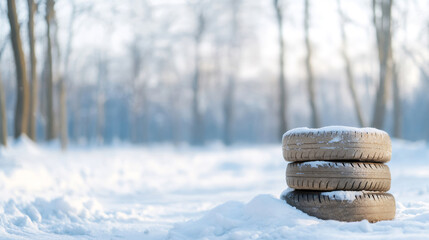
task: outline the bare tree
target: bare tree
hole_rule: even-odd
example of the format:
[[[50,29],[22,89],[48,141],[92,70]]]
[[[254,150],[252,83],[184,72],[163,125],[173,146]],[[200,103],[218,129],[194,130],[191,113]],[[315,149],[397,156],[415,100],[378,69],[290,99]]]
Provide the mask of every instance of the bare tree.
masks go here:
[[[59,126],[60,132],[59,130],[61,146],[63,150],[67,149],[68,141],[68,122],[67,97],[66,84],[69,80],[69,65],[70,57],[72,49],[72,44],[74,36],[74,25],[76,17],[78,13],[75,1],[71,1],[72,9],[69,21],[68,29],[67,33],[68,33],[65,52],[63,72],[59,79],[59,85],[60,109],[59,122],[60,122]]]
[[[196,145],[200,145],[204,143],[204,130],[203,117],[201,111],[200,101],[201,95],[201,75],[200,70],[201,60],[200,51],[200,47],[205,30],[206,24],[206,20],[203,13],[203,9],[199,9],[197,15],[197,26],[194,38],[195,43],[194,48],[195,67],[193,80],[192,85],[193,96],[192,105],[193,124],[192,129],[192,144]]]
[[[287,106],[287,99],[286,82],[284,70],[285,66],[284,59],[284,53],[285,51],[283,33],[283,16],[282,7],[278,0],[273,0],[273,3],[276,14],[277,26],[278,32],[279,54],[279,60],[278,64],[279,70],[279,75],[278,79],[279,87],[279,128],[278,132],[280,139],[283,133],[288,129],[288,124],[286,116]]]
[[[399,73],[397,65],[394,61],[393,63],[392,69],[393,73],[392,81],[393,85],[393,105],[394,109],[393,110],[393,136],[397,138],[401,138],[402,136],[402,109],[400,89],[399,77]]]
[[[14,0],[7,0],[8,10],[8,15],[11,31],[11,39],[13,50],[16,68],[17,84],[17,100],[15,114],[15,126],[14,137],[17,138],[23,134],[27,134],[28,112],[28,102],[29,92],[27,80],[25,60],[24,54],[22,48],[22,44],[20,34],[20,27],[17,18],[16,5]]]
[[[0,77],[0,145],[7,146],[7,122],[6,118],[5,99],[5,94],[1,77],[1,74]]]
[[[60,77],[59,81],[60,99],[60,115],[59,117],[60,123],[59,127],[60,131],[60,139],[62,151],[67,149],[68,142],[67,111],[67,101],[66,103],[67,95],[66,88],[65,84],[64,77]]]
[[[1,71],[0,74],[0,145],[7,146],[7,120],[6,116],[5,99],[5,93],[1,77]],[[4,49],[6,45],[6,41],[4,41],[4,42],[1,49],[0,50],[0,60]]]
[[[36,140],[36,123],[37,97],[38,90],[37,77],[37,62],[35,48],[34,24],[34,17],[36,10],[36,5],[34,0],[27,0],[28,6],[28,32],[30,55],[30,64],[31,68],[30,73],[31,84],[30,89],[30,104],[28,132],[29,137],[34,141]]]
[[[180,119],[182,118],[182,112],[180,111],[181,107],[181,98],[175,93],[180,91],[180,82],[181,84],[183,78],[179,71],[177,66],[171,58],[169,60],[171,63],[171,71],[170,71],[174,77],[176,81],[176,82],[171,89],[170,93],[169,94],[169,101],[171,104],[172,109],[171,114],[172,137],[173,139],[174,145],[178,145],[178,144],[182,139],[182,133],[183,131],[181,127],[181,123]],[[171,48],[168,49],[168,50],[171,56],[173,54]]]
[[[149,70],[151,62],[144,60],[152,58],[152,50],[154,46],[154,39],[161,36],[156,34],[152,28],[156,21],[153,15],[153,6],[150,2],[143,0],[134,8],[132,8],[128,15],[133,19],[133,27],[136,29],[141,28],[142,24],[144,29],[150,29],[143,34],[136,32],[132,41],[128,46],[131,62],[131,76],[129,84],[131,88],[129,99],[129,121],[130,123],[128,128],[130,139],[133,143],[144,143],[148,141],[148,126],[149,122],[148,119],[149,93],[147,90],[147,84],[148,74],[145,70]]]
[[[239,28],[239,18],[238,20],[239,9],[241,2],[238,0],[234,1],[231,1],[231,13],[232,17],[231,30],[231,34],[230,45],[228,53],[229,65],[226,90],[225,92],[224,105],[224,122],[223,137],[223,141],[225,145],[231,145],[233,140],[232,130],[232,126],[234,115],[234,97],[236,81],[236,73],[239,68],[239,38],[238,34]]]
[[[77,86],[73,86],[73,96],[76,96],[76,98],[71,104],[71,120],[73,124],[72,126],[71,137],[75,142],[79,142],[82,132],[81,133],[82,125],[81,123],[82,121],[80,104],[81,106],[81,100],[79,96],[81,94],[79,90],[81,88]]]
[[[139,116],[138,116],[140,105],[139,107],[139,102],[137,98],[141,96],[144,98],[145,96],[144,88],[142,92],[138,90],[138,82],[142,67],[142,53],[138,43],[141,39],[139,37],[135,37],[130,47],[130,51],[132,62],[132,74],[131,85],[132,87],[131,92],[130,109],[130,119],[131,123],[130,126],[131,142],[137,142],[139,133],[136,129],[136,126],[138,126]],[[147,104],[143,101],[143,105]]]
[[[98,58],[98,63],[97,96],[97,114],[96,133],[96,137],[97,137],[96,141],[101,144],[104,142],[105,119],[105,92],[104,87],[106,80],[107,82],[108,70],[108,63],[105,56],[99,54]]]
[[[387,97],[387,90],[390,82],[392,71],[391,44],[391,18],[392,0],[372,0],[373,22],[376,33],[376,37],[378,50],[379,72],[379,83],[376,95],[372,125],[373,127],[382,129],[384,125]],[[378,16],[377,12],[381,12],[381,16]]]
[[[307,76],[307,81],[308,81],[307,85],[309,97],[310,105],[312,113],[312,118],[311,125],[316,128],[320,126],[320,122],[319,115],[316,102],[315,94],[314,77],[312,65],[312,48],[310,40],[309,31],[309,27],[310,17],[309,10],[310,6],[309,4],[309,0],[305,0],[304,15],[305,42],[307,53],[305,61]]]
[[[7,135],[8,137],[7,130],[7,122],[6,113],[5,100],[6,98],[1,76],[1,71],[0,73],[0,145],[7,146]],[[7,43],[7,38],[9,38],[9,36],[7,36],[2,44],[2,45],[0,49],[0,61]]]
[[[67,85],[71,80],[71,75],[69,72],[70,64],[70,58],[72,51],[72,44],[74,39],[75,29],[74,25],[75,25],[76,20],[82,13],[90,11],[92,8],[92,4],[83,4],[79,7],[74,0],[70,0],[71,6],[71,12],[70,17],[68,22],[66,43],[65,46],[65,52],[63,60],[63,67],[59,77],[59,130],[61,146],[64,151],[67,147],[68,143],[68,118],[67,95]],[[55,39],[57,43],[56,45],[58,53],[58,58],[61,59],[59,48],[57,31],[55,31]],[[57,30],[58,26],[57,19],[54,14],[54,22]]]
[[[363,118],[361,107],[358,99],[355,87],[355,82],[353,74],[353,68],[350,60],[348,54],[347,50],[348,46],[347,37],[345,29],[345,24],[347,21],[347,19],[342,10],[340,0],[337,0],[338,7],[338,11],[340,16],[340,24],[342,43],[341,54],[343,59],[345,63],[347,80],[350,92],[353,102],[356,113],[356,114],[360,127],[364,127],[365,125]]]
[[[47,116],[46,140],[52,140],[56,137],[54,116],[53,89],[54,91],[53,72],[53,63],[52,44],[51,27],[52,27],[55,15],[54,4],[55,6],[55,0],[47,0],[46,5],[46,14],[45,19],[47,27],[46,40],[47,38],[47,60],[46,64],[47,64],[46,80],[46,84],[47,92],[46,90]]]

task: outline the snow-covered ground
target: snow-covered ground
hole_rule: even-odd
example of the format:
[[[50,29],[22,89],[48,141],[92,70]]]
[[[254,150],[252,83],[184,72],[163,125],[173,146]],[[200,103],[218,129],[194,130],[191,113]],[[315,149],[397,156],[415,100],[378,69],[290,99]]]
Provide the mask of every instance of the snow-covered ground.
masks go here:
[[[214,146],[198,149],[186,147],[159,146],[147,148],[123,146],[96,148],[72,148],[66,154],[50,146],[39,147],[24,139],[8,148],[0,150],[0,239],[216,239],[324,239],[328,238],[425,239],[429,238],[429,147],[423,142],[416,143],[393,140],[393,159],[389,164],[392,174],[392,188],[390,192],[396,197],[397,211],[395,220],[371,224],[366,221],[351,223],[318,220],[307,215],[279,200],[279,196],[286,187],[285,178],[286,163],[282,158],[281,145],[263,146],[245,146],[229,148]]]

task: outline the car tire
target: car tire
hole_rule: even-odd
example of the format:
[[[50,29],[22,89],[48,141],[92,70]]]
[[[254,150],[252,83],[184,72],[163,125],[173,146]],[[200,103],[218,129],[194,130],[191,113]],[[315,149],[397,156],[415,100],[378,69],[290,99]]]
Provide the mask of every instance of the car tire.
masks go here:
[[[332,162],[318,161],[316,162],[303,162],[289,163],[286,170],[286,179],[287,185],[291,188],[302,190],[335,191],[336,190],[361,191],[361,190],[386,192],[390,189],[391,183],[391,174],[388,166],[384,164],[378,163],[352,162]]]
[[[390,161],[391,155],[391,141],[389,135],[383,131],[371,128],[326,127],[324,128],[314,129],[302,128],[290,130],[283,135],[282,143],[283,156],[285,160],[290,162],[301,161],[328,160],[334,161],[337,160],[353,160],[369,162],[379,162],[384,163]]]
[[[375,222],[383,220],[390,220],[394,219],[396,209],[394,196],[388,193],[366,192],[362,191],[356,192],[347,192],[343,191],[329,192],[301,191],[291,191],[282,196],[282,197],[288,204],[311,216],[326,220],[333,220],[351,222],[364,220],[368,220],[370,222]]]

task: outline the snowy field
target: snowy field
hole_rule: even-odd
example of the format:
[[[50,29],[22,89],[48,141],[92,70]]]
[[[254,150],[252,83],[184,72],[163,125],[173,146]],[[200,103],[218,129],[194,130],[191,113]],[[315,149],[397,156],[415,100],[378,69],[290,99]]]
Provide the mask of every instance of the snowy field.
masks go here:
[[[279,200],[279,196],[286,187],[285,178],[286,163],[282,158],[281,145],[261,146],[240,146],[229,148],[215,145],[199,149],[184,147],[159,146],[148,148],[125,146],[94,148],[72,148],[65,154],[53,147],[46,146],[38,147],[25,139],[6,149],[0,149],[0,239],[320,239],[356,239],[429,239],[429,147],[423,142],[416,143],[399,141],[393,141],[393,159],[389,164],[392,174],[392,188],[390,192],[396,197],[397,211],[395,220],[371,224],[366,221],[351,223],[318,220],[307,215]]]

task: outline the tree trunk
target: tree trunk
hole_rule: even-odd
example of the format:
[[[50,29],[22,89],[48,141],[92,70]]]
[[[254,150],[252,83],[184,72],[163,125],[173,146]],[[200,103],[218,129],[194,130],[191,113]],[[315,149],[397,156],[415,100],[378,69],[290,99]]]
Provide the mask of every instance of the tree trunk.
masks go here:
[[[279,0],[273,0],[274,7],[276,14],[277,25],[278,31],[279,55],[279,80],[279,113],[278,111],[279,117],[279,127],[278,132],[280,140],[284,132],[288,129],[287,118],[286,119],[287,102],[286,83],[284,71],[285,66],[284,61],[284,55],[285,47],[284,49],[283,28],[283,16],[281,6],[279,3]]]
[[[31,70],[30,73],[31,84],[30,95],[30,104],[28,132],[29,137],[34,141],[36,141],[36,125],[37,97],[38,90],[37,77],[37,63],[35,49],[34,23],[34,15],[36,10],[36,6],[33,0],[28,0],[28,34],[29,42]]]
[[[140,116],[139,112],[140,104],[139,97],[144,98],[145,94],[143,88],[143,92],[139,91],[138,86],[138,82],[142,64],[141,51],[139,44],[140,38],[136,37],[131,45],[130,50],[132,61],[132,75],[131,84],[132,88],[131,92],[130,111],[130,117],[131,123],[129,129],[131,136],[131,142],[137,143],[144,133],[142,135],[140,131],[137,131],[139,123],[139,116]],[[143,104],[146,104],[146,101],[143,101]]]
[[[78,143],[79,143],[82,136],[82,131],[81,133],[82,125],[82,121],[81,114],[80,114],[82,110],[80,102],[80,98],[79,89],[78,87],[73,88],[78,90],[74,90],[75,94],[72,95],[76,96],[76,98],[73,102],[72,100],[72,109],[73,129],[73,133],[72,131],[74,141]]]
[[[200,47],[201,41],[205,28],[205,22],[203,14],[199,12],[198,19],[198,26],[197,31],[195,37],[195,71],[193,79],[192,88],[193,92],[192,109],[193,118],[192,135],[192,141],[191,141],[193,145],[200,145],[204,144],[204,132],[203,119],[200,107],[201,88],[200,69]]]
[[[309,0],[305,0],[304,17],[305,40],[305,42],[307,53],[305,61],[306,67],[307,76],[307,80],[308,84],[307,83],[309,98],[309,100],[312,113],[312,118],[311,125],[314,129],[320,127],[320,123],[316,101],[315,94],[314,78],[311,60],[312,58],[312,49],[310,41],[309,32],[309,23],[310,19],[309,10]]]
[[[184,140],[182,138],[183,133],[182,122],[183,116],[182,118],[183,111],[179,110],[181,109],[180,105],[181,107],[180,97],[175,93],[180,91],[181,87],[180,88],[180,83],[183,82],[182,75],[178,70],[177,66],[175,66],[173,60],[172,62],[173,66],[174,66],[172,70],[173,73],[176,78],[176,83],[174,84],[174,88],[170,92],[169,96],[171,104],[173,110],[170,113],[172,117],[171,116],[171,121],[173,140],[175,146],[179,145],[180,142]]]
[[[46,78],[47,94],[46,93],[47,99],[46,98],[47,108],[47,120],[46,137],[47,141],[52,140],[56,137],[55,128],[54,115],[53,92],[54,89],[53,74],[52,37],[51,34],[51,25],[54,15],[54,4],[55,4],[54,0],[47,0],[46,7],[46,16],[45,18],[47,26],[47,74]]]
[[[1,77],[0,75],[0,145],[7,146],[7,120],[6,116],[5,99],[5,94]]]
[[[29,91],[28,87],[24,54],[22,49],[22,45],[17,17],[15,1],[13,0],[7,0],[8,10],[8,15],[11,31],[11,38],[15,62],[16,67],[17,85],[17,100],[15,114],[15,118],[14,137],[17,138],[23,134],[27,134],[28,115]]]
[[[3,84],[1,77],[1,71],[0,74],[0,145],[7,146],[7,139],[8,135],[7,130],[7,121],[6,110],[6,106],[5,102],[6,98],[4,89]],[[7,43],[9,36],[7,36],[0,49],[0,60],[3,53]]]
[[[399,70],[395,60],[394,57],[393,47],[391,42],[392,34],[390,30],[389,37],[389,54],[388,54],[390,65],[391,63],[391,73],[393,92],[393,137],[397,138],[401,138],[402,136],[402,109],[400,89],[400,85],[399,80],[400,82],[398,70],[399,72]],[[388,7],[391,9],[392,1],[394,0],[391,0]],[[391,16],[390,18],[390,23],[391,21]]]
[[[96,133],[96,140],[98,144],[103,144],[104,142],[105,119],[105,97],[104,86],[103,82],[106,82],[108,74],[107,73],[107,62],[103,55],[100,60],[99,58],[98,69],[97,94],[97,112]]]
[[[64,60],[64,70],[63,75],[60,79],[60,110],[60,139],[62,150],[66,150],[68,145],[68,118],[67,97],[67,93],[66,82],[68,82],[69,74],[69,61],[71,53],[71,48],[74,35],[73,26],[76,15],[76,6],[73,1],[72,12],[71,16],[69,20],[68,31],[68,35]]]
[[[235,76],[231,75],[228,77],[228,81],[225,95],[224,104],[224,127],[223,140],[224,144],[228,146],[232,144],[232,128],[233,112],[234,96],[235,80]]]
[[[394,122],[393,136],[396,138],[401,138],[402,136],[402,107],[400,94],[399,79],[398,69],[395,62],[393,62],[393,68],[392,66],[393,76],[392,80],[393,86],[393,100],[394,114],[393,118]]]
[[[355,82],[353,74],[352,65],[349,58],[347,51],[347,38],[345,28],[345,24],[346,18],[341,8],[341,5],[340,0],[337,1],[338,5],[338,9],[340,17],[341,18],[340,23],[342,43],[342,47],[341,54],[345,63],[347,80],[350,92],[353,102],[356,113],[356,114],[360,127],[364,127],[365,125],[363,118],[361,107],[356,93],[355,86]]]
[[[103,144],[104,142],[104,134],[105,120],[104,115],[105,117],[104,110],[104,106],[105,100],[104,93],[100,93],[98,94],[97,103],[97,143],[99,144]]]
[[[231,39],[229,53],[229,64],[227,84],[226,89],[224,103],[224,122],[223,137],[223,141],[225,145],[231,145],[233,141],[232,126],[233,121],[234,117],[234,97],[236,81],[236,73],[239,68],[239,55],[238,51],[239,45],[238,33],[239,23],[238,15],[239,7],[239,1],[231,1],[232,19],[232,24]]]
[[[392,64],[390,55],[389,51],[391,48],[391,16],[392,0],[382,0],[379,4],[377,0],[373,0],[373,22],[376,32],[376,36],[378,49],[379,69],[379,84],[376,95],[375,103],[372,126],[376,128],[382,129],[384,125],[385,112],[386,110],[387,94],[386,92],[390,82],[391,76]],[[379,18],[377,15],[377,5],[381,7],[381,15]]]
[[[66,100],[67,98],[67,94],[64,80],[60,78],[60,138],[61,146],[62,150],[66,150],[68,145],[68,131],[67,112],[67,107],[66,109],[67,104]]]

